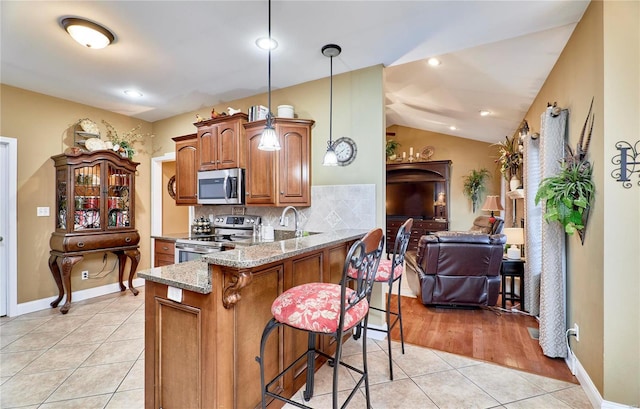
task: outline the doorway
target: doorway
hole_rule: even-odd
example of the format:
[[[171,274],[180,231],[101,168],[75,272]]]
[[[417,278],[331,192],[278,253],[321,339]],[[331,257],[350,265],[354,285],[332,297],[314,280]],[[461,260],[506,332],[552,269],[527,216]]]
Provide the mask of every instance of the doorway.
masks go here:
[[[0,136],[0,175],[4,175],[0,180],[0,308],[0,316],[13,315],[17,307],[17,192],[17,139]]]

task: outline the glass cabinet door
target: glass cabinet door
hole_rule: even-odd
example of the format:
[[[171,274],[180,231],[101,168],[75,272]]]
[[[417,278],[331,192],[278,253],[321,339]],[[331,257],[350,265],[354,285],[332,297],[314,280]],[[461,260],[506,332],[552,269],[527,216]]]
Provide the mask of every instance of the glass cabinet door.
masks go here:
[[[107,172],[107,206],[108,210],[107,225],[109,229],[116,228],[131,227],[131,190],[133,174],[122,169],[109,164]]]
[[[76,167],[73,172],[73,176],[75,185],[74,190],[74,201],[73,205],[74,213],[74,218],[73,231],[79,231],[92,230],[101,228],[101,215],[102,201],[100,185],[101,181],[101,166],[98,164],[92,166]]]

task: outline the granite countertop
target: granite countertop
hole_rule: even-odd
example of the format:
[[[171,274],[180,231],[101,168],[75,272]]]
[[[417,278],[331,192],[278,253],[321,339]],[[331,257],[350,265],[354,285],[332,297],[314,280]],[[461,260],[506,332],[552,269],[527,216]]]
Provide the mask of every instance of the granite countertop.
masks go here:
[[[311,235],[303,237],[270,242],[262,242],[252,245],[237,245],[235,249],[205,255],[201,258],[211,264],[239,268],[249,268],[258,266],[289,258],[300,254],[318,249],[334,244],[350,240],[361,239],[369,230],[355,229],[345,229]]]
[[[209,294],[212,290],[212,284],[207,262],[200,260],[185,262],[161,267],[157,267],[137,272],[137,275],[143,279],[203,294]]]
[[[169,234],[156,235],[152,235],[151,238],[158,239],[173,241],[178,240],[176,239],[181,239],[190,237],[190,233],[167,233]]]
[[[153,268],[137,272],[137,275],[143,279],[203,294],[211,293],[211,279],[208,264],[239,268],[249,268],[267,264],[342,242],[359,239],[365,235],[369,230],[355,229],[348,229],[311,235],[303,237],[269,242],[252,243],[252,245],[238,246],[232,250],[207,254],[199,260]]]

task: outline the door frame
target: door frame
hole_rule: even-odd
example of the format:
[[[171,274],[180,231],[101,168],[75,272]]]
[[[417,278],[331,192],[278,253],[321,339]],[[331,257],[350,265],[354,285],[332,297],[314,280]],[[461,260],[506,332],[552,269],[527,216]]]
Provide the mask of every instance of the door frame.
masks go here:
[[[3,304],[2,308],[7,310],[3,311],[10,317],[17,314],[17,139],[0,136],[0,145],[7,149],[6,162],[0,160],[0,174],[7,174],[6,183],[6,201],[3,206],[0,206],[0,223],[5,226],[4,231],[0,233],[5,234],[4,239],[1,245],[5,247],[4,251],[7,257],[0,257],[0,263],[3,263],[0,269],[3,273],[0,276],[0,287],[3,293],[0,299]]]

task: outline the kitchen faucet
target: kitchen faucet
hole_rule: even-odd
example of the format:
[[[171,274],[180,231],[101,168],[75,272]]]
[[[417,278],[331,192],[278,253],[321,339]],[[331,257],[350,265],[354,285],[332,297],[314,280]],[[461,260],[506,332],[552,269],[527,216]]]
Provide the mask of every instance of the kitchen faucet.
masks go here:
[[[280,218],[280,224],[281,226],[285,226],[285,214],[286,214],[288,210],[293,210],[294,214],[295,224],[295,237],[301,237],[302,235],[302,231],[300,230],[299,219],[299,211],[293,206],[288,206],[284,208]]]

